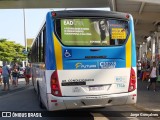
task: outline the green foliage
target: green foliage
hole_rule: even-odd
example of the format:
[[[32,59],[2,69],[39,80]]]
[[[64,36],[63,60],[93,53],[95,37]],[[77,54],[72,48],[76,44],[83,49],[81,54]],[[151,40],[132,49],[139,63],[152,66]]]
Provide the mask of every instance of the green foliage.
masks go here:
[[[0,61],[6,61],[10,62],[14,61],[17,62],[21,62],[21,61],[26,59],[26,55],[23,54],[22,51],[24,48],[25,47],[19,44],[14,43],[16,42],[11,41],[7,41],[7,39],[1,39],[0,42]]]

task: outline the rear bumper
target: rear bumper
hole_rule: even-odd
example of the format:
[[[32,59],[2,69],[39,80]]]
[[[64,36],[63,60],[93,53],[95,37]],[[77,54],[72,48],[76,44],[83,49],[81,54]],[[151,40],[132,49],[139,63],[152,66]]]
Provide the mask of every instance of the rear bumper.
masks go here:
[[[47,109],[50,111],[62,110],[69,109],[73,109],[90,108],[102,107],[116,105],[131,104],[135,104],[137,100],[136,91],[128,93],[115,94],[109,95],[92,96],[88,96],[74,97],[56,97],[50,94],[48,94],[48,105]]]

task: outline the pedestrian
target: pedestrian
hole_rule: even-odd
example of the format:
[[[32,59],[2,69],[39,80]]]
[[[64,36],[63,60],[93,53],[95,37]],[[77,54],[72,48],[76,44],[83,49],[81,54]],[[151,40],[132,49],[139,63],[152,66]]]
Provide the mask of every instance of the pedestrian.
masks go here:
[[[25,69],[25,75],[26,85],[30,84],[29,83],[29,79],[31,78],[31,70],[30,63],[28,63]]]
[[[157,63],[153,62],[153,66],[151,67],[150,78],[150,82],[148,86],[147,87],[148,91],[149,90],[151,85],[153,85],[154,93],[156,90],[156,85],[157,75],[157,71],[156,64]]]
[[[4,91],[11,89],[10,88],[9,82],[10,72],[9,67],[5,64],[7,63],[3,62],[2,73],[3,80],[4,86],[3,92]],[[8,86],[8,87],[7,88],[7,86]]]
[[[145,62],[143,60],[141,67],[142,65],[142,69],[145,70]]]
[[[150,69],[150,62],[148,60],[147,65],[147,70]]]
[[[0,66],[0,87],[2,84],[2,66]]]
[[[136,71],[138,71],[137,74],[139,80],[141,73],[141,71],[142,68],[140,60],[138,60],[137,67],[138,70]]]
[[[13,66],[12,71],[14,68],[14,66],[17,70],[17,74],[18,72],[17,77],[17,86],[18,84],[18,80],[20,72],[20,65],[19,67],[18,63],[15,63]]]
[[[18,70],[15,64],[13,67],[12,74],[12,76],[13,86],[14,84],[16,88],[18,84]]]

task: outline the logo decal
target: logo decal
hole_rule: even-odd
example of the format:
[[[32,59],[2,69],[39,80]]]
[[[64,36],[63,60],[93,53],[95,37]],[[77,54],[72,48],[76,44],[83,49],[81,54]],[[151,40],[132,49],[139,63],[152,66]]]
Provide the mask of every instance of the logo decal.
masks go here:
[[[91,64],[92,65],[86,64],[86,66],[83,62],[83,64],[79,62],[75,64],[76,69],[79,69],[77,68],[82,69],[93,69],[97,68],[97,65]]]
[[[80,67],[82,64],[83,63],[76,63],[75,67],[76,65],[76,69]]]
[[[64,57],[68,58],[71,57],[72,57],[72,51],[70,50],[64,50]]]
[[[125,86],[125,84],[123,83],[117,83],[117,88],[124,88]]]
[[[127,78],[126,76],[116,76],[115,78],[116,82],[124,82],[122,83],[126,82]]]
[[[100,62],[99,64],[101,69],[109,69],[117,67],[116,66],[116,62]]]

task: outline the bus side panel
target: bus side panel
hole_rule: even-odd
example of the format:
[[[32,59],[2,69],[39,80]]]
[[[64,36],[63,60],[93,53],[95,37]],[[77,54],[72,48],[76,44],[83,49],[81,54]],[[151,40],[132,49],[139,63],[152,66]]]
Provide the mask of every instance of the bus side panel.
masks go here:
[[[132,46],[132,67],[136,67],[136,48],[135,37],[134,28],[133,19],[131,15],[130,19],[130,23],[128,24],[130,24],[131,32]]]
[[[130,35],[128,40],[126,44],[126,67],[132,67],[134,70],[136,75],[137,75],[136,60],[136,46],[135,39],[134,28],[133,19],[131,15],[130,16],[129,26],[130,30]],[[137,99],[137,77],[136,79],[136,89],[133,91],[128,93],[128,96],[126,104],[132,104],[136,103]]]
[[[47,106],[47,88],[46,84],[45,71],[42,67],[41,69],[41,64],[39,64],[37,70],[38,74],[37,79],[39,86],[40,93],[42,101],[45,106]]]
[[[135,104],[137,101],[137,79],[136,81],[136,89],[133,91],[128,93],[128,97],[126,103],[127,104]],[[133,67],[133,68],[136,74],[137,71],[137,68],[135,67]]]
[[[43,103],[47,108],[47,88],[46,84],[45,71],[44,67],[41,67],[45,64],[41,65],[43,64],[32,64],[32,74],[34,81],[33,79],[34,85],[34,87],[38,95],[38,88],[40,93],[40,95]]]
[[[129,36],[129,37],[125,46],[126,48],[125,52],[126,56],[126,68],[130,68],[131,66],[131,56],[132,58],[131,51],[132,47],[131,40],[131,32]]]
[[[46,69],[49,70],[54,70],[56,67],[55,56],[54,49],[53,45],[54,47],[53,38],[52,34],[54,29],[52,28],[54,28],[52,19],[51,18],[50,12],[49,14],[48,12],[46,19],[46,29],[47,27],[46,32],[46,53],[45,51],[46,55],[45,61],[46,67]]]
[[[46,77],[45,75],[46,80],[47,90],[47,94],[50,93],[51,93],[51,83],[50,85],[51,81],[51,77],[52,73],[56,70],[46,70],[45,73]]]
[[[134,24],[132,16],[130,17],[131,21],[130,19],[130,25],[132,36],[131,35],[132,39],[131,37],[132,41],[132,67],[134,68],[136,76],[137,76],[137,71],[136,62],[137,58],[136,57],[136,46],[135,37],[134,28]],[[135,104],[137,100],[137,77],[136,78],[136,86],[135,95],[136,93]]]
[[[37,87],[36,74],[36,68],[34,62],[32,65],[32,80],[34,87],[34,88],[36,91],[37,93]]]

